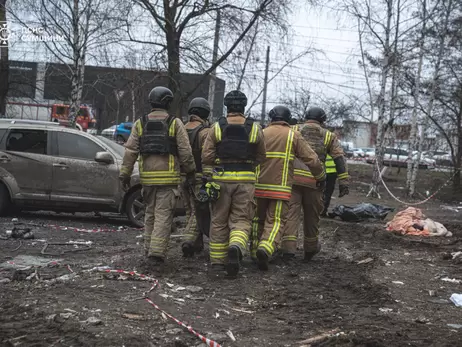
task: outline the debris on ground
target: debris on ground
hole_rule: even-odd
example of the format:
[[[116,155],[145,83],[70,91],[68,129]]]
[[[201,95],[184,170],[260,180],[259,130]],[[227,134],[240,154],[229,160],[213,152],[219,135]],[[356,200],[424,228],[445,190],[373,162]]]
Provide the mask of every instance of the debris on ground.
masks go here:
[[[368,258],[358,261],[357,262],[358,265],[363,264],[367,264],[373,261],[374,261],[374,259],[369,257],[370,258]]]
[[[44,267],[64,261],[64,259],[53,259],[40,257],[36,256],[22,255],[18,255],[12,259],[0,264],[0,268],[7,269],[25,269],[31,267]]]
[[[297,342],[300,344],[307,345],[315,343],[320,343],[327,340],[332,337],[339,333],[340,333],[340,329],[337,328],[332,330],[313,337]]]
[[[442,236],[451,237],[452,233],[446,229],[443,224],[426,217],[420,209],[413,207],[409,207],[397,213],[391,221],[386,224],[386,230],[398,233],[404,235],[427,236]]]
[[[457,293],[453,293],[450,297],[451,302],[452,302],[458,307],[462,307],[462,294]]]
[[[329,213],[329,217],[333,218],[338,217],[343,221],[352,222],[359,222],[369,220],[384,220],[389,213],[394,211],[394,209],[389,207],[384,206],[370,203],[362,203],[354,206],[338,205],[333,208],[332,212]]]

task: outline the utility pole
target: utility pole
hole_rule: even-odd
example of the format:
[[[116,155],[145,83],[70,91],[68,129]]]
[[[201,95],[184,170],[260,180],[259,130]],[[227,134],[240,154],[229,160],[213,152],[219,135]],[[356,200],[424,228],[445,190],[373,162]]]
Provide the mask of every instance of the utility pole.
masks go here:
[[[266,110],[267,94],[268,76],[270,57],[270,46],[267,47],[266,58],[265,77],[264,81],[263,98],[262,108],[261,117],[261,121],[262,125],[265,124],[266,116]]]
[[[209,88],[208,99],[211,109],[211,119],[214,119],[215,117],[214,103],[216,86],[216,68],[211,72],[210,77]],[[213,48],[212,65],[215,64],[218,58],[219,38],[221,19],[220,11],[218,10],[217,12],[215,30],[214,44]]]

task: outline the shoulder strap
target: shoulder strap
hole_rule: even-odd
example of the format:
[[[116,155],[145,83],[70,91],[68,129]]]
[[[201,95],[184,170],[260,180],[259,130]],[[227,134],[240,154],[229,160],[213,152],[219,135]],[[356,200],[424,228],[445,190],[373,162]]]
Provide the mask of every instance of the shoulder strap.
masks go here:
[[[223,131],[223,129],[227,124],[228,126],[227,118],[225,117],[221,117],[218,121],[219,126]]]
[[[244,127],[245,127],[248,134],[250,134],[252,130],[253,125],[255,121],[255,119],[250,117],[249,117],[245,119]]]

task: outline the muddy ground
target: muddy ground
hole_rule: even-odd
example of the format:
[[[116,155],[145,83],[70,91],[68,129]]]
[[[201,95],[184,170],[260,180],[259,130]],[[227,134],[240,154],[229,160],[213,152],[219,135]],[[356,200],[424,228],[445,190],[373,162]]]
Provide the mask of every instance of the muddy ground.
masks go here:
[[[314,346],[462,346],[462,310],[449,301],[451,293],[462,293],[462,284],[441,280],[445,278],[462,280],[462,258],[452,259],[451,252],[462,251],[461,212],[442,209],[440,200],[433,200],[422,207],[427,215],[445,224],[455,235],[451,238],[427,238],[398,236],[385,231],[382,222],[352,223],[324,219],[321,224],[323,250],[311,263],[301,263],[301,250],[294,264],[274,263],[266,273],[259,272],[249,260],[245,259],[240,276],[234,280],[209,275],[206,254],[199,255],[193,260],[184,261],[180,254],[181,237],[172,237],[166,269],[162,275],[154,274],[161,284],[149,297],[163,309],[224,346],[304,346],[300,341],[335,330],[337,335],[311,344]],[[0,271],[0,327],[0,346],[201,346],[202,342],[174,322],[163,316],[140,297],[150,287],[149,283],[122,277],[87,271],[96,266],[109,266],[115,269],[135,270],[152,275],[143,265],[140,249],[141,231],[129,227],[125,219],[114,216],[97,217],[90,214],[71,215],[39,212],[18,214],[0,219],[0,234],[12,226],[12,217],[17,217],[22,223],[31,223],[37,240],[23,241],[21,247],[17,240],[0,240],[0,262],[11,261],[16,255],[29,255],[63,259],[60,266],[41,267],[37,269],[38,277],[29,278],[36,270],[15,271],[7,270]],[[92,249],[55,256],[40,255],[43,244],[40,239],[50,242],[67,242],[71,240],[92,241]],[[333,204],[372,201],[364,198],[365,173],[356,171],[351,195],[342,200],[334,199]],[[53,229],[49,224],[83,228],[128,228],[111,232],[89,233]],[[68,264],[77,276],[62,282],[46,282],[69,273]],[[385,194],[380,202],[398,208],[402,206]],[[181,234],[184,220],[179,217],[177,234]],[[56,246],[46,251],[59,252],[68,246]],[[393,184],[393,176],[390,181],[399,195],[399,184]],[[234,334],[235,343],[226,334],[229,330]],[[427,190],[429,182],[422,186]]]

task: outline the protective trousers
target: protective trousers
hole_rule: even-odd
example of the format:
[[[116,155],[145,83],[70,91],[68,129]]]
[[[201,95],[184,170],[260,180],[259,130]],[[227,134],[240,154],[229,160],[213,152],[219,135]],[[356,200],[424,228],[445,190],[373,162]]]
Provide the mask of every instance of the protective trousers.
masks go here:
[[[229,246],[238,246],[243,256],[245,252],[251,228],[251,221],[255,210],[254,195],[254,183],[245,183],[217,182],[220,186],[220,196],[218,200],[212,204],[212,208],[209,249],[210,247],[210,259],[212,264],[227,264],[227,259]]]
[[[285,224],[289,207],[289,201],[261,198],[257,198],[257,210],[252,227],[252,236],[251,257],[255,258],[258,249],[263,249],[269,258],[273,254],[280,242],[281,237],[281,233]]]
[[[326,176],[326,185],[324,193],[324,199],[323,197],[324,203],[324,207],[323,214],[327,213],[331,200],[331,198],[335,189],[335,186],[337,178],[337,173],[327,173]]]
[[[203,234],[209,235],[208,234],[207,226],[209,229],[210,219],[210,215],[208,206],[199,206],[192,193],[187,186],[183,184],[182,196],[186,210],[186,226],[184,234],[184,241],[193,245],[196,250],[200,250],[203,249]],[[196,194],[200,185],[199,184],[195,186]]]
[[[175,186],[143,186],[142,193],[143,199],[145,203],[145,216],[144,249],[148,256],[155,256],[165,258],[167,252],[171,231],[172,224],[175,211],[177,198],[179,193]]]
[[[323,195],[322,191],[311,188],[299,186],[293,186],[291,199],[289,205],[289,211],[287,214],[287,221],[285,225],[281,248],[284,253],[295,253],[297,246],[297,239],[300,222],[300,216],[301,208],[303,208],[304,252],[316,252],[318,244],[319,226],[320,217],[323,207],[322,199]]]

